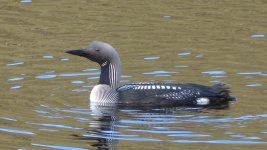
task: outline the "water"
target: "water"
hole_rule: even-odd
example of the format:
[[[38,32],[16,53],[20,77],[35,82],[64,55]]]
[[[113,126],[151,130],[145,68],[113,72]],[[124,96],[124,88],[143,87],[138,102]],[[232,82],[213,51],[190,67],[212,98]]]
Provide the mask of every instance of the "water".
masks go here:
[[[148,1],[93,1],[67,2],[50,0],[42,1],[21,0],[1,4],[0,53],[1,92],[0,105],[0,149],[18,149],[22,150],[35,149],[176,149],[208,149],[267,149],[267,101],[266,36],[266,4],[262,2],[236,1],[211,2],[171,1],[156,0],[152,3]],[[223,82],[231,87],[232,94],[237,98],[236,102],[231,103],[229,108],[221,109],[191,108],[182,107],[172,108],[121,108],[88,106],[88,97],[92,88],[98,81],[100,71],[97,64],[88,61],[84,58],[76,57],[65,53],[66,50],[84,48],[91,40],[101,40],[111,43],[119,52],[123,65],[123,73],[121,83],[149,81],[178,82],[184,83],[188,82],[209,85],[215,82]]]

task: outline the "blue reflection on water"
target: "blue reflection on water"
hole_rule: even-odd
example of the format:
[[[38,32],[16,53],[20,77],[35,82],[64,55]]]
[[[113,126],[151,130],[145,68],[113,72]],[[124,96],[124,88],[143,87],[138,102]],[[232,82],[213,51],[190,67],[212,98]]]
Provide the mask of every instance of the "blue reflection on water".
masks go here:
[[[193,137],[191,138],[198,137],[211,137],[211,135],[203,134],[171,134],[167,136],[174,137]]]
[[[100,69],[96,68],[88,68],[90,69],[81,70],[85,72],[97,71]]]
[[[54,56],[43,56],[44,59],[50,59],[54,58]]]
[[[35,112],[39,114],[48,114],[50,113],[46,111],[36,110],[32,110]]]
[[[49,79],[57,77],[57,75],[38,75],[40,76],[36,76],[35,78],[40,79]]]
[[[227,76],[217,75],[213,75],[215,76],[211,76],[211,78],[223,78]]]
[[[187,56],[192,54],[189,52],[181,52],[183,53],[179,53],[176,55],[183,56]]]
[[[16,78],[11,78],[7,80],[11,82],[23,80],[25,79],[22,77],[14,77]]]
[[[177,74],[180,72],[176,72],[164,71],[161,70],[159,71],[145,72],[142,74],[151,75],[168,75],[173,74]]]
[[[86,89],[73,89],[72,92],[88,92],[90,90]]]
[[[243,75],[259,75],[263,73],[261,72],[240,72],[236,74]]]
[[[194,57],[198,58],[204,58],[204,55],[203,54],[199,54]]]
[[[253,144],[267,144],[267,142],[261,142],[253,141],[249,141],[233,140],[206,140],[208,141],[201,140],[203,141],[199,140],[170,140],[170,142],[183,143],[201,143],[216,144],[227,144],[227,145],[231,144],[229,145],[234,144],[242,144],[246,145]]]
[[[98,76],[97,77],[93,77],[87,78],[90,80],[97,80],[101,77]]]
[[[159,60],[161,58],[159,57],[145,57],[144,60]]]
[[[249,37],[253,38],[264,38],[266,36],[263,34],[254,34]]]
[[[215,75],[219,75],[226,74],[226,72],[224,71],[217,70],[213,71],[208,71],[202,72],[202,74],[206,74]]]
[[[65,62],[63,61],[69,61],[69,58],[63,58],[59,60],[61,61]]]
[[[6,66],[16,66],[23,65],[25,63],[23,62],[18,62],[14,63],[6,64]]]
[[[177,134],[192,134],[192,131],[177,131],[163,130],[146,130],[134,129],[130,129],[127,131],[140,132],[150,133],[159,134],[174,134],[172,135]]]
[[[18,85],[10,87],[11,90],[14,90],[19,89],[23,87],[22,85]]]
[[[36,125],[48,127],[53,127],[58,128],[69,129],[80,130],[84,128],[80,128],[69,126],[57,124],[42,123],[34,123],[28,122],[28,124]]]
[[[58,77],[70,77],[85,76],[98,75],[101,73],[99,72],[96,72],[92,73],[76,73],[62,74],[47,74],[35,76],[35,78],[40,79],[50,79]]]
[[[26,131],[11,129],[3,128],[0,128],[0,131],[5,132],[19,134],[32,135],[36,134],[35,133]]]
[[[75,73],[63,74],[59,74],[56,76],[63,77],[70,77],[83,76],[97,75],[101,74],[99,73],[101,72],[95,72],[91,73]]]
[[[18,120],[10,118],[4,117],[0,117],[0,119],[6,120],[9,121],[16,121]]]
[[[86,82],[82,81],[72,81],[72,84],[84,84]]]
[[[250,87],[258,87],[263,85],[258,83],[257,83],[255,84],[248,84],[245,86]]]
[[[177,68],[186,68],[190,66],[188,66],[174,66]]]
[[[33,1],[31,0],[20,0],[21,3],[31,3]]]
[[[88,150],[84,148],[73,147],[65,146],[54,145],[50,145],[42,144],[33,143],[30,145],[34,146],[43,147],[55,149],[62,150]]]
[[[136,137],[134,137],[138,135],[121,135],[121,137],[117,135],[117,136],[110,137],[109,135],[105,136],[106,135],[89,135],[85,134],[82,136],[92,138],[92,137],[99,138],[108,138],[110,140],[119,140],[134,141],[142,141],[146,142],[144,141],[148,142],[146,141],[153,142],[159,142],[164,140],[162,140],[152,138],[148,138]]]
[[[55,132],[59,131],[58,130],[46,129],[42,128],[38,130],[42,131]]]

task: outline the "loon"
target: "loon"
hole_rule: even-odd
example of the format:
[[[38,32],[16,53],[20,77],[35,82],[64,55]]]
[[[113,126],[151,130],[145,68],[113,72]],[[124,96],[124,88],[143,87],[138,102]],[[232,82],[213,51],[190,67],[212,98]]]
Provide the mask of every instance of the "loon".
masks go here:
[[[119,55],[115,49],[109,44],[104,42],[98,41],[92,41],[87,48],[75,50],[69,50],[65,52],[67,53],[84,57],[99,64],[101,68],[101,72],[99,82],[92,90],[89,99],[91,104],[97,104],[102,105],[106,104],[115,105],[119,104],[129,106],[215,106],[228,104],[230,100],[231,101],[235,99],[229,95],[230,91],[229,87],[222,83],[218,83],[212,86],[208,86],[197,84],[190,83],[182,84],[167,83],[147,82],[143,82],[131,83],[118,87],[120,81],[121,71],[121,63]]]

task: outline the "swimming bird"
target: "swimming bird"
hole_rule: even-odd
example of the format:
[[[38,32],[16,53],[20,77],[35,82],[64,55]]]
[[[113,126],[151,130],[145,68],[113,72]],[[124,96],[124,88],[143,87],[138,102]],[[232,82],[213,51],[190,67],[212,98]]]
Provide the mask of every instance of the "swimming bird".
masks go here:
[[[109,44],[104,42],[98,41],[92,41],[87,48],[75,50],[69,50],[65,52],[67,53],[84,57],[90,60],[99,64],[101,68],[101,72],[100,77],[98,84],[94,86],[91,92],[89,100],[91,104],[97,104],[102,105],[106,104],[117,105],[117,104],[129,106],[211,106],[224,105],[230,103],[228,102],[235,99],[229,95],[230,91],[229,87],[222,83],[219,83],[212,86],[208,86],[197,84],[190,83],[184,84],[167,83],[147,82],[143,82],[131,83],[117,87],[120,81],[121,71],[121,63],[119,55],[115,49]]]

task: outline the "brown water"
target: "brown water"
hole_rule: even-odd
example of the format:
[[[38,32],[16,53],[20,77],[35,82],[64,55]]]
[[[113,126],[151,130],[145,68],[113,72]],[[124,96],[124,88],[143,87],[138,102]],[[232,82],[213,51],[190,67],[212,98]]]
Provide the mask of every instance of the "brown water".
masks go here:
[[[91,1],[87,0],[75,1],[34,0],[29,2],[4,0],[0,4],[1,9],[0,18],[0,68],[1,78],[0,121],[0,149],[96,149],[100,147],[104,148],[125,149],[213,149],[267,149],[267,59],[266,43],[267,5],[266,1],[238,0],[211,1],[199,0],[190,1],[164,0],[132,1],[114,0]],[[98,66],[88,60],[65,54],[65,50],[85,47],[91,40],[99,40],[108,42],[114,46],[120,54],[123,64],[123,82],[146,81],[159,81],[192,82],[208,85],[218,81],[226,83],[232,88],[232,94],[239,99],[228,108],[223,110],[187,108],[157,109],[146,110],[118,109],[107,110],[103,108],[91,109],[88,105],[89,90],[97,83],[97,78],[99,73]]]

